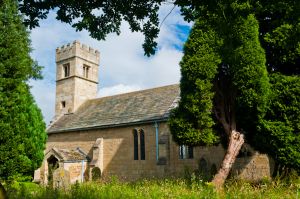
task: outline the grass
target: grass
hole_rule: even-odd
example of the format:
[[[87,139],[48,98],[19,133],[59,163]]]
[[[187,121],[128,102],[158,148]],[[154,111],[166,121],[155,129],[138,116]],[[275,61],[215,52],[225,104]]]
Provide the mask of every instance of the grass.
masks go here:
[[[74,184],[68,190],[58,189],[54,189],[37,185],[32,183],[22,183],[16,188],[9,188],[9,198],[52,199],[90,199],[113,198],[135,198],[139,199],[150,198],[183,198],[222,199],[248,198],[263,199],[267,198],[274,199],[285,198],[300,199],[300,181],[298,177],[292,181],[267,181],[255,184],[238,181],[231,181],[227,182],[223,190],[217,191],[212,187],[210,183],[206,183],[200,180],[194,179],[175,179],[153,180],[144,180],[132,183],[128,183],[120,182],[115,179],[108,183],[98,182],[89,182],[81,184]]]

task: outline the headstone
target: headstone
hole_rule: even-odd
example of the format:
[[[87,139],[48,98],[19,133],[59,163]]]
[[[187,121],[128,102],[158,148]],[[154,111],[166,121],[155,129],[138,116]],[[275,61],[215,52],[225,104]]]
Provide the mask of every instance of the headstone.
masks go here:
[[[70,183],[70,175],[69,171],[68,171],[61,167],[57,168],[53,173],[53,187],[56,188],[64,188],[64,189],[69,187]]]

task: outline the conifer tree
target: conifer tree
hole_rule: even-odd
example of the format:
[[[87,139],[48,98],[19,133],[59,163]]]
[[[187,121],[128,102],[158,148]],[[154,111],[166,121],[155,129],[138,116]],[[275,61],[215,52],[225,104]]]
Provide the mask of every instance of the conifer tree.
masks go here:
[[[300,122],[300,78],[296,75],[289,76],[278,73],[270,75],[271,87],[272,91],[270,96],[270,100],[266,114],[266,115],[260,122],[259,129],[254,137],[253,143],[256,148],[271,155],[275,160],[278,173],[279,172],[285,172],[282,174],[286,174],[292,169],[293,169],[300,173]],[[259,140],[261,142],[255,142],[255,140]]]
[[[17,177],[24,176],[32,176],[35,169],[39,167],[43,159],[43,152],[46,140],[45,124],[40,110],[37,106],[31,94],[27,81],[31,78],[40,78],[40,67],[30,58],[30,42],[28,33],[22,23],[22,19],[18,12],[17,5],[17,1],[13,0],[1,0],[0,3],[0,130],[0,180],[6,180]]]
[[[232,5],[230,9],[237,12],[244,12],[244,15],[228,15],[226,21],[219,19],[225,16],[217,15],[208,15],[199,19],[194,26],[190,35],[184,47],[184,56],[180,64],[182,77],[181,82],[181,99],[178,108],[174,110],[169,123],[174,138],[179,144],[196,145],[207,145],[215,143],[218,137],[225,137],[228,141],[227,150],[224,159],[218,172],[213,179],[213,183],[218,187],[222,186],[245,140],[245,134],[255,134],[259,122],[265,113],[269,88],[269,82],[265,63],[266,61],[264,51],[260,45],[259,39],[258,22],[253,14],[246,12],[249,10],[242,5]],[[216,124],[222,125],[223,131],[216,131]]]

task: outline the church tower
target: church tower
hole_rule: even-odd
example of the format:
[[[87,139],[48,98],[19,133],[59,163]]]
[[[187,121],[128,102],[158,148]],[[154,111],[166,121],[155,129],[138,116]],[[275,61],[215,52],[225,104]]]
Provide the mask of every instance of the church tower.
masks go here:
[[[99,51],[93,49],[83,44],[81,45],[78,41],[74,41],[72,44],[68,44],[56,49],[56,91],[55,114],[55,118],[59,117],[63,114],[71,113],[75,112],[78,107],[84,102],[89,99],[95,98],[97,94],[98,74],[98,70],[100,58],[100,54]]]

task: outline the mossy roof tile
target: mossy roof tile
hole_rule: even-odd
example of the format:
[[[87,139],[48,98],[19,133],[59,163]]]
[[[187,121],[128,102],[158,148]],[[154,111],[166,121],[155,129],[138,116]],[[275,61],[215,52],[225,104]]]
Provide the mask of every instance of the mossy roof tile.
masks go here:
[[[94,127],[99,128],[109,127],[134,123],[140,123],[155,120],[167,119],[170,107],[173,107],[180,94],[179,84],[166,86],[150,89],[112,96],[105,97],[88,100],[83,104],[79,108],[75,113],[64,115],[58,120],[48,129],[48,133],[52,133],[66,131],[71,131],[89,129]]]

